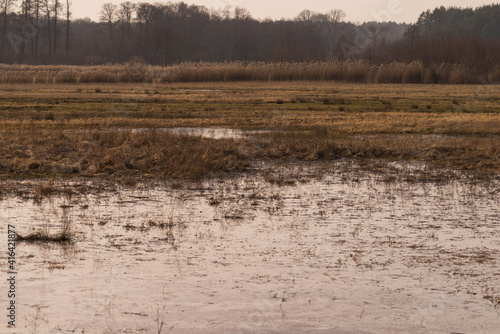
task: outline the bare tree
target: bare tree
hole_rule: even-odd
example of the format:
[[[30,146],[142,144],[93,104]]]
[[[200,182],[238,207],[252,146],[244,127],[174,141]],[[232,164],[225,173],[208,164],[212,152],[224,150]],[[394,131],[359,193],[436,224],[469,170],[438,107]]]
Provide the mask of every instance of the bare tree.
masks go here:
[[[234,31],[234,41],[238,41],[241,37],[245,33],[242,28],[242,22],[246,20],[247,19],[251,18],[250,12],[249,11],[245,9],[240,7],[236,7],[234,10],[234,24],[235,22]]]
[[[69,35],[70,31],[71,15],[72,14],[70,8],[72,4],[70,0],[66,0],[66,54],[68,57],[69,51]]]
[[[49,63],[51,63],[52,53],[52,44],[51,23],[51,13],[50,4],[49,0],[42,0],[42,6],[45,11],[46,20],[48,33],[48,53]]]
[[[337,30],[339,30],[340,24],[346,16],[346,14],[344,11],[337,9],[332,9],[324,14],[325,24],[330,41],[331,47],[330,51],[331,53],[331,57],[335,56],[338,42],[340,39],[341,33]]]
[[[374,23],[369,25],[367,31],[366,29],[367,36],[371,38],[372,42],[373,51],[372,56],[372,60],[376,60],[378,53],[378,39],[383,36],[383,34],[387,32],[389,30],[387,26],[378,23]]]
[[[146,58],[149,62],[149,42],[150,38],[149,33],[149,27],[154,14],[155,6],[148,3],[141,3],[136,6],[137,12],[137,22],[141,23],[144,27],[145,35],[144,41],[145,45],[144,49]]]
[[[325,14],[328,19],[331,23],[337,24],[343,21],[343,20],[346,16],[346,13],[343,11],[339,9],[332,9]]]
[[[59,14],[62,9],[62,4],[60,0],[53,0],[53,2],[52,9],[54,13],[53,17],[54,27],[54,54],[57,50],[58,34],[58,22]]]
[[[32,5],[32,1],[30,0],[22,0],[21,7],[21,13],[24,18],[29,19],[30,13],[31,15]]]
[[[316,15],[317,14],[309,10],[304,10],[298,14],[296,18],[297,21],[305,21],[303,22],[311,21],[314,15]]]
[[[22,0],[21,7],[21,15],[23,18],[25,23],[30,22],[32,11],[32,1],[30,0]],[[23,62],[24,60],[24,51],[29,37],[30,38],[31,38],[30,33],[28,33],[23,30],[21,32],[24,39],[24,41],[19,45],[20,49],[20,61]]]
[[[39,28],[40,14],[41,0],[33,0],[33,14],[34,26],[36,30],[33,48],[33,51],[35,58],[38,56],[39,34]]]
[[[101,10],[99,14],[99,18],[102,23],[107,23],[108,25],[109,32],[109,36],[111,39],[112,33],[112,27],[117,15],[118,6],[111,3],[105,3],[104,5],[103,3]]]
[[[133,14],[135,10],[135,4],[128,1],[127,2],[121,3],[119,8],[118,15],[120,21],[122,25],[122,37],[124,34],[125,27],[126,27],[129,40],[131,36],[131,25],[133,17]]]

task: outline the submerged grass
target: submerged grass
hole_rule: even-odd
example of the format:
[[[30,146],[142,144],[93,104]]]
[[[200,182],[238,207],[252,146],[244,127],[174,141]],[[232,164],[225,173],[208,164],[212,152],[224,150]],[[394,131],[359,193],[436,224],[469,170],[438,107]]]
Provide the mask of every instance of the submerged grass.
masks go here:
[[[36,231],[38,232],[31,233],[24,236],[17,234],[16,241],[20,242],[37,243],[35,242],[44,243],[68,243],[72,241],[72,237],[71,234],[63,232],[54,235],[47,233],[43,231]]]
[[[71,243],[74,237],[71,231],[70,224],[67,223],[63,225],[62,230],[58,233],[54,234],[50,233],[50,229],[47,227],[42,228],[41,230],[26,234],[27,235],[16,234],[16,241],[20,242],[35,243]]]

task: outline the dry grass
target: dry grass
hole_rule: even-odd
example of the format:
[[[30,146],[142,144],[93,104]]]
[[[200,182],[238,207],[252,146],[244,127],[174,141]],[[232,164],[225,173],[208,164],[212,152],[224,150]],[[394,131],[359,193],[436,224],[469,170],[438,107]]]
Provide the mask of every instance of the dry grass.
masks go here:
[[[328,136],[338,136],[362,134],[381,134],[492,135],[500,135],[500,85],[392,85],[338,84],[321,82],[260,83],[247,82],[224,84],[179,84],[157,85],[150,84],[62,85],[16,85],[0,86],[0,129],[62,129],[188,127],[229,127],[280,130],[296,130],[309,131],[324,127]]]
[[[152,131],[145,133],[119,132],[71,133],[56,130],[49,132],[33,132],[2,133],[0,153],[0,172],[3,177],[25,178],[30,177],[93,177],[116,180],[127,183],[132,179],[187,179],[194,180],[217,175],[247,171],[252,160],[309,161],[336,160],[345,158],[360,159],[410,160],[425,161],[437,167],[448,167],[466,170],[478,170],[496,173],[500,170],[500,148],[497,138],[465,138],[406,136],[375,136],[332,139],[319,137],[315,134],[305,136],[294,132],[272,135],[259,139],[214,139],[180,136]],[[39,190],[41,195],[50,194],[51,189],[50,185]],[[23,151],[14,148],[25,147]]]
[[[329,81],[359,83],[440,83],[451,84],[492,83],[499,82],[500,66],[493,67],[483,74],[475,73],[472,69],[462,65],[446,64],[434,64],[427,66],[420,62],[405,63],[397,62],[380,65],[376,65],[367,61],[359,60],[346,62],[337,61],[325,62],[295,63],[234,62],[214,63],[185,63],[163,67],[146,65],[139,63],[131,63],[120,65],[79,66],[57,65],[40,66],[26,65],[0,65],[0,83],[20,83],[24,84],[37,83],[147,83],[202,82],[268,81]]]
[[[72,241],[72,235],[63,231],[63,232],[56,234],[51,234],[47,232],[43,231],[39,231],[23,236],[18,234],[15,240],[19,242],[38,243],[68,243]]]
[[[60,232],[56,233],[51,233],[49,228],[46,226],[39,230],[25,235],[16,234],[16,241],[20,242],[37,243],[68,243],[72,242],[74,238],[73,234],[71,230],[71,224],[67,221],[63,222],[63,226]]]
[[[238,144],[233,140],[216,140],[157,133],[153,130],[145,133],[132,133],[128,131],[68,133],[60,130],[55,131],[15,132],[3,132],[0,137],[0,154],[2,158],[0,162],[0,174],[15,177],[51,177],[59,175],[110,178],[119,178],[126,181],[128,177],[197,179],[221,173],[244,171],[247,166],[247,162],[238,149]],[[39,191],[44,194],[49,192],[53,189],[49,185]]]
[[[313,161],[322,160],[333,160],[345,158],[366,159],[383,159],[405,161],[415,160],[429,163],[437,167],[448,167],[466,170],[478,170],[496,172],[500,171],[500,146],[497,138],[457,138],[435,137],[405,136],[384,136],[380,137],[351,138],[341,139],[325,139],[317,138],[308,140],[293,138],[276,138],[271,141],[259,141],[259,158],[268,159]]]
[[[254,160],[314,161],[350,158],[360,160],[374,159],[423,161],[435,166],[496,173],[500,170],[500,105],[499,86],[449,85],[374,85],[338,84],[314,82],[292,82],[288,83],[176,84],[162,85],[79,85],[72,87],[65,85],[29,85],[0,87],[0,177],[7,178],[89,177],[120,181],[132,185],[140,179],[199,179],[216,175],[247,171]],[[187,127],[230,127],[268,131],[249,138],[235,139],[216,139],[180,136],[154,130],[134,132],[132,128]],[[36,189],[40,196],[51,195],[52,187],[48,184]]]

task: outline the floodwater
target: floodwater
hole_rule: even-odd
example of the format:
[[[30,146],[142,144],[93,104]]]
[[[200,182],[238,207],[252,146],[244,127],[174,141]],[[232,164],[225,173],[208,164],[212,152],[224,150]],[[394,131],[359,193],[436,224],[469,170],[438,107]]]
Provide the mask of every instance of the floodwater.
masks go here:
[[[379,175],[362,172],[346,174],[333,162],[322,176],[313,176],[301,182],[269,182],[270,176],[264,173],[226,180],[216,180],[174,187],[158,184],[116,189],[71,197],[51,197],[37,201],[12,195],[0,200],[1,248],[6,249],[7,223],[15,226],[20,235],[43,228],[56,234],[63,225],[69,224],[76,241],[67,245],[18,243],[16,259],[18,268],[17,329],[6,329],[6,319],[0,326],[5,333],[363,333],[500,333],[500,311],[496,298],[500,296],[500,197],[498,181],[479,185],[463,179],[442,183],[401,181],[385,183]],[[299,175],[304,167],[270,167],[276,175]],[[2,251],[1,266],[6,269],[6,255]]]

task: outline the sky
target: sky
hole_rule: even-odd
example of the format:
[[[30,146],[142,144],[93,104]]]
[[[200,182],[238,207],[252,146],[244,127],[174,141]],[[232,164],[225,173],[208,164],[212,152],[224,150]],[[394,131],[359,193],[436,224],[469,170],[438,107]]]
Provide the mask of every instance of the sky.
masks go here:
[[[322,13],[332,9],[342,9],[347,15],[344,20],[361,23],[367,21],[388,21],[414,23],[423,11],[441,6],[478,7],[486,4],[499,3],[493,0],[489,1],[473,0],[367,0],[349,1],[315,0],[301,1],[279,0],[184,0],[184,3],[202,5],[208,8],[220,9],[229,6],[234,7],[238,6],[247,9],[254,18],[261,19],[269,18],[274,19],[284,18],[289,19],[293,18],[304,9]],[[103,4],[108,2],[119,4],[127,0],[72,0],[72,6],[73,18],[83,18],[87,17],[93,20],[98,20],[98,14]],[[144,0],[140,1],[128,0],[132,2],[167,3],[171,1],[159,0]],[[175,0],[171,2],[181,2]]]

